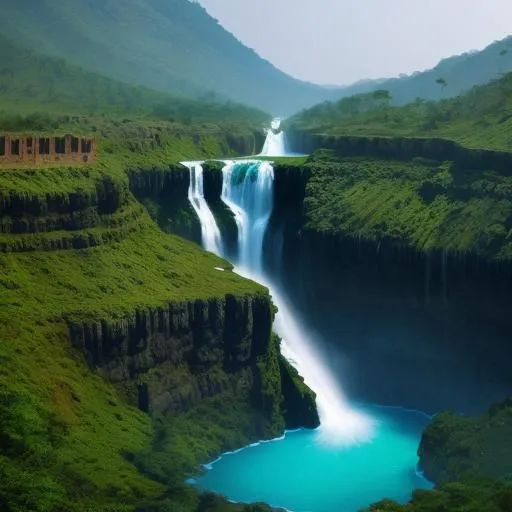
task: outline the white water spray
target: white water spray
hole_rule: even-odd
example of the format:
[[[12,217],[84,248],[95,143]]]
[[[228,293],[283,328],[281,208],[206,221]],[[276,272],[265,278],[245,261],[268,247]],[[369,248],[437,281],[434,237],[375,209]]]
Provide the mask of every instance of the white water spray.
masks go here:
[[[272,211],[274,170],[268,162],[249,161],[227,162],[223,170],[223,186],[222,199],[234,214],[238,228],[239,253],[236,269],[238,273],[261,283],[269,288],[274,302],[278,308],[274,326],[276,331],[282,339],[281,349],[283,354],[297,370],[304,379],[305,383],[316,393],[318,410],[321,423],[319,431],[321,440],[327,443],[340,444],[348,444],[369,439],[372,432],[372,422],[364,415],[350,408],[335,379],[315,347],[315,342],[298,320],[284,296],[269,280],[262,270],[263,247],[264,234]]]
[[[314,338],[299,321],[285,297],[263,272],[263,245],[266,229],[272,212],[274,169],[269,162],[254,160],[237,161],[227,161],[223,171],[222,200],[233,213],[238,229],[238,255],[236,265],[237,272],[268,287],[279,312],[276,316],[274,327],[282,339],[281,350],[283,355],[295,367],[306,383],[316,394],[316,400],[321,424],[319,430],[320,441],[331,444],[350,444],[370,439],[373,429],[373,423],[371,419],[350,407],[338,384],[318,350]],[[203,170],[200,162],[183,162],[190,170],[189,200],[197,213],[201,225],[204,248],[223,256],[221,236],[213,215],[204,199],[203,182]],[[287,156],[284,132],[274,133],[280,129],[280,120],[275,120],[267,134],[267,139],[261,155],[276,156]]]
[[[270,128],[266,129],[266,139],[262,150],[259,156],[263,156],[280,157],[288,155],[286,137],[285,133],[280,129],[281,122],[279,118],[272,121]]]
[[[182,162],[182,164],[189,168],[190,174],[190,182],[188,192],[188,198],[198,217],[201,227],[202,244],[205,249],[218,255],[222,254],[222,240],[220,231],[218,227],[214,216],[204,198],[204,186],[202,162]]]

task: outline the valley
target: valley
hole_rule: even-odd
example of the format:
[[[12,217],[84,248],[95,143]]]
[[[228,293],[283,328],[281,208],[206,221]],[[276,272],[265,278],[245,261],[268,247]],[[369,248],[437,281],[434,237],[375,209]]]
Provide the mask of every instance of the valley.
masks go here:
[[[510,449],[512,379],[509,372],[512,259],[512,81],[509,36],[475,52],[449,57],[431,69],[394,79],[365,80],[351,86],[323,87],[287,76],[230,33],[197,2],[150,0],[66,2],[24,0],[6,5],[0,20],[0,343],[0,510],[8,512],[403,512],[509,512],[512,499]]]

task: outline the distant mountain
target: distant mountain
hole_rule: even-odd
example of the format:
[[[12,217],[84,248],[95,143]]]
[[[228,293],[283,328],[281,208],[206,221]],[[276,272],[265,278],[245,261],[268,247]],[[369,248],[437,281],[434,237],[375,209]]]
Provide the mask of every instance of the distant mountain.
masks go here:
[[[470,147],[495,149],[512,151],[512,72],[491,81],[484,85],[475,86],[465,93],[455,97],[434,101],[419,100],[404,106],[394,106],[390,104],[388,94],[383,90],[346,97],[334,102],[326,102],[304,111],[286,121],[286,129],[293,132],[302,131],[335,135],[442,137],[458,141]]]
[[[87,69],[124,82],[142,85],[158,90],[211,99],[218,97],[255,106],[273,114],[286,116],[302,108],[332,97],[333,92],[319,86],[297,80],[282,72],[256,54],[219,25],[199,4],[185,0],[7,0],[1,4],[0,33],[23,45],[49,55],[63,58]]]
[[[500,41],[496,41],[481,51],[474,51],[451,57],[442,60],[432,69],[397,78],[362,81],[342,88],[339,95],[344,97],[372,91],[379,89],[384,89],[390,92],[393,104],[401,105],[413,102],[418,98],[429,100],[436,100],[456,96],[478,85],[484,84],[504,74],[512,71],[512,35]]]
[[[35,112],[43,112],[55,114],[73,114],[110,113],[146,115],[156,118],[179,121],[228,121],[260,123],[268,122],[269,118],[263,111],[232,103],[220,104],[174,96],[142,87],[121,83],[101,75],[86,71],[76,66],[68,64],[65,60],[42,55],[20,46],[0,35],[0,118],[16,114],[31,115]]]

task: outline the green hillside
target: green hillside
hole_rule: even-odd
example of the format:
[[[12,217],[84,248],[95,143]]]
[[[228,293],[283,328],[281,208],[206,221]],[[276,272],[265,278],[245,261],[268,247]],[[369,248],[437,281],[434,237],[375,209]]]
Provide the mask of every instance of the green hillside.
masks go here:
[[[298,81],[280,71],[239,42],[235,37],[226,31],[199,5],[188,0],[91,0],[87,2],[76,0],[20,0],[3,5],[0,20],[0,32],[16,41],[43,53],[64,58],[85,68],[127,83],[135,83],[166,92],[172,91],[197,96],[212,97],[212,90],[222,97],[259,107],[274,114],[287,115],[330,96],[332,92],[316,86]]]
[[[146,116],[159,119],[181,121],[208,121],[239,122],[260,126],[268,121],[269,116],[258,110],[233,103],[218,103],[194,100],[158,92],[139,86],[124,84],[69,64],[62,59],[47,57],[19,46],[4,37],[0,36],[0,52],[2,56],[0,63],[0,120],[15,114],[28,114],[38,111],[68,114],[81,114],[102,113],[114,115]]]
[[[434,68],[427,70],[396,78],[363,81],[344,88],[339,95],[345,97],[370,92],[380,88],[390,91],[393,104],[402,105],[413,102],[418,98],[426,100],[438,100],[459,95],[475,86],[483,84],[504,74],[512,71],[512,35],[500,41],[496,41],[482,50],[470,52],[446,58],[440,61]]]
[[[461,96],[436,102],[417,101],[402,107],[395,107],[390,104],[392,98],[386,90],[341,99],[335,103],[325,103],[303,112],[288,121],[288,130],[345,135],[442,137],[454,140],[472,147],[512,150],[512,72],[499,79],[482,86],[475,87],[465,94]]]

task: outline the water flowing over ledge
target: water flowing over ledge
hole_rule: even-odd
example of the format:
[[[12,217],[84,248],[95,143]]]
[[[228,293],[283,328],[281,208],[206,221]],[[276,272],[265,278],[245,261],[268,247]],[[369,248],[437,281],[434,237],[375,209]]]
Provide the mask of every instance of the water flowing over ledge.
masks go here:
[[[374,422],[369,416],[351,407],[319,351],[313,336],[300,322],[289,304],[285,295],[265,274],[263,267],[263,241],[273,207],[274,170],[270,162],[253,159],[226,161],[223,170],[223,182],[221,199],[232,212],[238,229],[237,254],[234,262],[235,271],[244,276],[259,282],[268,288],[278,309],[275,321],[274,328],[282,339],[281,350],[283,355],[297,370],[308,386],[315,392],[320,422],[318,439],[323,443],[348,445],[369,440],[372,436]],[[200,220],[204,248],[225,257],[219,229],[204,197],[202,162],[183,162],[190,170],[190,179],[189,199]],[[268,131],[266,143],[262,152],[286,154],[285,136],[279,129],[280,124],[277,119]]]
[[[204,195],[203,162],[182,162],[182,164],[189,168],[190,174],[190,183],[188,193],[188,198],[200,221],[201,229],[202,244],[204,249],[219,255],[223,253],[221,234],[213,214],[206,202]]]

